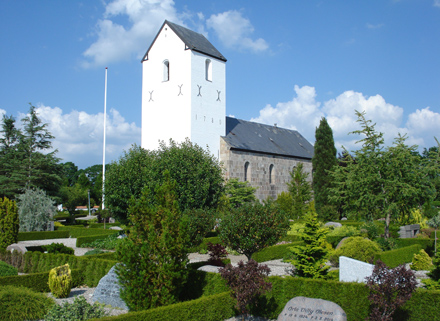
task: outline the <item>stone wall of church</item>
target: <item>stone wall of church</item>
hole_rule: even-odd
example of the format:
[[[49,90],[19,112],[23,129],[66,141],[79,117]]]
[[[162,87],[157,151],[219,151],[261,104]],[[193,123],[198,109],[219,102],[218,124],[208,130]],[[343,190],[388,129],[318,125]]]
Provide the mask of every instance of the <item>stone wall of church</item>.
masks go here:
[[[269,197],[276,199],[278,194],[284,191],[288,191],[287,183],[291,180],[290,172],[301,162],[304,164],[304,170],[309,173],[309,180],[311,183],[312,177],[312,164],[311,160],[306,160],[292,157],[268,155],[259,153],[231,150],[229,145],[221,138],[220,147],[220,159],[225,170],[225,179],[237,178],[241,181],[248,180],[250,185],[257,188],[256,197],[260,200],[264,200]]]

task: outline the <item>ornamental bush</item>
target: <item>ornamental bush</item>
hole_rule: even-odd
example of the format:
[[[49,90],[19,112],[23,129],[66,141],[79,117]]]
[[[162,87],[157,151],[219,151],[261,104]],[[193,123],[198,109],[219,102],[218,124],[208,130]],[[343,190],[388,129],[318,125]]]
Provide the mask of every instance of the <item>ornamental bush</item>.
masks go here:
[[[268,200],[264,205],[258,202],[254,203],[246,203],[239,207],[232,209],[222,217],[219,228],[220,232],[220,238],[223,244],[235,251],[246,256],[250,261],[252,254],[268,246],[276,244],[281,237],[285,236],[289,228],[289,221],[287,215],[279,209],[278,205],[274,202]]]
[[[238,266],[234,268],[231,264],[227,264],[224,268],[220,268],[219,271],[222,277],[231,289],[231,296],[237,300],[237,309],[243,314],[248,314],[250,305],[255,302],[258,296],[271,289],[271,283],[266,281],[266,277],[270,274],[270,268],[266,265],[259,265],[255,260],[249,260],[246,264],[242,261],[238,262]]]
[[[49,272],[49,280],[48,284],[51,291],[54,297],[59,298],[65,298],[69,296],[71,290],[72,284],[72,280],[71,271],[68,264],[66,264],[61,266],[54,268]]]
[[[56,213],[56,207],[53,200],[48,195],[47,197],[46,192],[37,188],[35,189],[26,189],[25,193],[18,196],[18,209],[20,224],[20,232],[41,231],[47,231],[48,229],[49,223]]]
[[[66,246],[64,244],[60,243],[52,243],[48,245],[43,245],[42,247],[47,253],[62,254],[66,254],[73,255],[74,253],[74,249]]]
[[[16,287],[8,285],[4,286],[0,286],[0,320],[16,321],[29,320],[38,320],[43,319],[48,310],[55,304],[54,300],[48,297],[44,294],[35,292],[30,289],[23,287]]]
[[[0,277],[5,276],[11,276],[18,275],[18,269],[2,261],[0,261]]]
[[[45,317],[45,321],[56,321],[73,320],[77,321],[82,320],[87,320],[93,318],[100,318],[106,316],[106,313],[102,305],[96,303],[92,305],[87,302],[83,296],[79,296],[74,299],[73,303],[66,302],[61,306],[57,304],[53,306]]]
[[[428,254],[422,249],[421,249],[418,254],[414,254],[414,257],[412,261],[411,269],[414,270],[418,271],[423,270],[429,270],[433,267],[432,260]]]
[[[368,239],[361,237],[350,237],[345,240],[339,249],[337,249],[330,255],[329,259],[331,263],[335,266],[339,266],[339,257],[344,256],[368,263],[372,263],[377,252],[381,252],[381,249],[378,244]]]
[[[11,244],[16,243],[18,239],[19,223],[17,208],[15,201],[12,201],[5,197],[4,199],[0,199],[0,250],[5,249]]]

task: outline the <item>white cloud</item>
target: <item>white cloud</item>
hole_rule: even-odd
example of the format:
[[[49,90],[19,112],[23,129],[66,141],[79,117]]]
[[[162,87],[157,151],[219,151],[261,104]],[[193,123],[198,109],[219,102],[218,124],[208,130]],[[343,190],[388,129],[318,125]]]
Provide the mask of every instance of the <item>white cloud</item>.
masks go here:
[[[172,0],[114,0],[106,5],[104,16],[97,22],[96,31],[98,38],[83,54],[87,60],[82,62],[83,67],[102,66],[112,62],[129,59],[133,56],[140,59],[165,19],[178,23],[180,23]],[[122,16],[128,18],[129,24],[125,25],[119,24],[113,21],[117,16]]]
[[[39,105],[36,109],[39,117],[43,123],[47,123],[49,130],[55,138],[52,146],[58,150],[57,156],[63,159],[62,162],[72,161],[80,168],[102,163],[103,139],[103,124],[104,120],[103,113],[94,114],[89,114],[83,111],[74,110],[67,114],[63,112],[61,108]],[[107,115],[106,128],[106,163],[117,159],[123,150],[128,150],[133,143],[140,144],[141,130],[133,123],[127,123],[117,110],[111,109]]]
[[[0,109],[0,119],[3,118],[4,115],[6,115],[6,111],[2,109]]]
[[[313,143],[314,141],[309,138],[314,137],[315,126],[317,126],[323,114],[319,109],[320,103],[315,100],[316,94],[314,87],[304,86],[300,88],[299,86],[295,85],[294,89],[297,96],[290,101],[277,103],[276,108],[269,105],[265,106],[260,112],[259,117],[250,119],[252,121],[264,123],[272,125],[276,123],[280,127],[298,130],[301,134],[309,139]],[[308,123],[308,126],[303,125]]]
[[[305,86],[301,87],[295,86],[296,96],[291,101],[277,103],[276,108],[269,105],[260,110],[259,117],[250,120],[272,125],[276,122],[278,126],[297,130],[313,144],[315,140],[315,130],[324,115],[332,128],[336,146],[340,151],[342,145],[349,150],[360,148],[355,142],[363,138],[357,135],[348,135],[348,133],[360,129],[354,110],[366,112],[366,118],[376,124],[375,130],[384,133],[385,145],[391,145],[399,133],[408,135],[407,145],[417,144],[421,147],[430,147],[436,145],[433,137],[438,131],[438,125],[440,121],[440,114],[434,112],[427,108],[415,112],[409,115],[406,124],[402,128],[403,116],[403,108],[386,102],[382,96],[378,95],[367,97],[361,93],[347,90],[335,98],[321,103],[316,100],[316,92],[314,87]]]
[[[383,27],[384,25],[383,23],[375,24],[367,23],[366,26],[369,29],[379,29]]]
[[[434,0],[433,5],[436,7],[440,7],[440,0]]]
[[[257,52],[268,49],[268,45],[264,39],[260,38],[253,40],[250,37],[254,30],[253,26],[249,20],[243,17],[241,13],[235,10],[231,10],[219,14],[213,15],[206,21],[207,27],[213,29],[223,44],[230,48],[236,48],[245,50],[249,50]]]

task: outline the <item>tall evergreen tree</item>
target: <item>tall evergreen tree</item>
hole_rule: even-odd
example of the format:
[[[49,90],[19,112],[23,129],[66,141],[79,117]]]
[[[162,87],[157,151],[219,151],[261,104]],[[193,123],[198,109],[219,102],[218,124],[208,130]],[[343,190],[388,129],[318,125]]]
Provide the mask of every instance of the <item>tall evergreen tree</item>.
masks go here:
[[[20,190],[24,188],[24,173],[19,171],[22,158],[19,149],[19,145],[21,133],[19,129],[16,128],[15,119],[11,116],[5,116],[4,114],[2,121],[0,132],[1,133],[0,144],[0,197],[6,197],[13,199]]]
[[[310,182],[307,180],[309,173],[303,171],[303,163],[299,163],[297,167],[290,172],[291,180],[289,183],[287,183],[290,194],[293,200],[293,219],[298,217],[302,218],[306,212],[307,203],[312,199],[312,195]]]
[[[49,196],[56,196],[62,183],[61,177],[63,168],[59,163],[59,160],[56,156],[57,149],[47,153],[43,153],[52,148],[52,144],[51,140],[55,137],[47,130],[47,124],[42,122],[38,116],[34,106],[30,105],[29,113],[22,119],[23,127],[23,133],[20,140],[19,149],[23,152],[22,167],[26,174],[26,179],[25,184],[27,188],[37,187],[46,191]]]
[[[329,126],[325,117],[323,117],[320,122],[320,126],[316,128],[315,135],[314,155],[312,159],[313,171],[313,180],[312,185],[314,193],[315,205],[316,211],[320,219],[329,220],[336,218],[337,213],[333,206],[329,204],[328,196],[332,181],[329,175],[329,171],[335,166],[337,165],[336,150],[331,127]]]

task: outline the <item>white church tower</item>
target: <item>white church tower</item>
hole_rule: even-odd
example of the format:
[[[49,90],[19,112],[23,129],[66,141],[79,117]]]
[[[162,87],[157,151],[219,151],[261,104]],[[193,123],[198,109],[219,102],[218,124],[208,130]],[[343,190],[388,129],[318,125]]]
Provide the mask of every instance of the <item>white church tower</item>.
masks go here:
[[[225,78],[225,67],[226,59],[203,35],[173,23],[165,21],[142,60],[142,147],[150,150],[157,149],[160,141],[168,142],[170,138],[177,142],[181,142],[188,138],[193,142],[204,148],[208,147],[210,151],[218,159],[220,155],[220,136],[225,136],[226,91]]]

